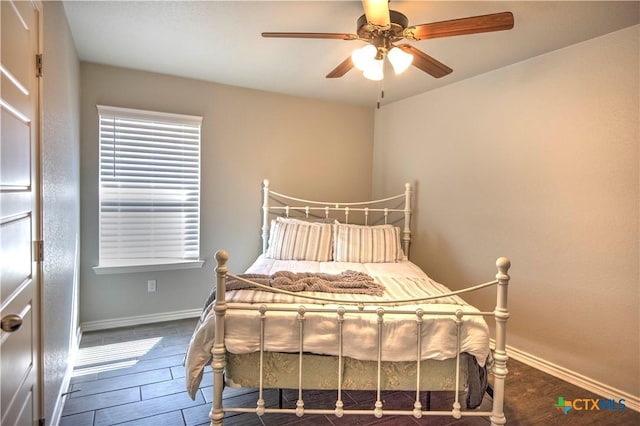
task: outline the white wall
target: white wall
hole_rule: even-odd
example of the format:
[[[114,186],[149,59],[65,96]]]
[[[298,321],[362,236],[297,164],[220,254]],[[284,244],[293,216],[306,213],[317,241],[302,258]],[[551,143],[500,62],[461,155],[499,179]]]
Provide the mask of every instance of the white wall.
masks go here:
[[[494,260],[503,254],[513,259],[508,345],[638,398],[640,394],[639,289],[639,50],[640,28],[636,26],[383,107],[376,115],[373,175],[373,195],[386,193],[408,179],[417,182],[412,258],[432,276],[454,288],[490,279],[495,273]],[[469,301],[492,309],[492,294],[467,296]]]
[[[242,273],[261,251],[261,185],[263,178],[270,178],[272,189],[302,197],[313,195],[323,199],[349,200],[368,198],[371,191],[372,146],[374,113],[372,109],[281,95],[229,86],[93,64],[83,63],[81,67],[82,199],[81,323],[91,323],[124,318],[200,309],[211,289],[214,277],[215,251],[222,248],[230,252],[230,270]],[[97,276],[92,269],[98,260],[98,133],[96,104],[161,111],[203,116],[202,138],[201,255],[207,261],[203,269],[149,273],[140,273]],[[156,279],[158,292],[147,293],[147,279]]]
[[[66,390],[65,375],[68,369],[70,351],[76,346],[75,337],[78,324],[77,311],[78,275],[80,252],[79,241],[80,219],[80,185],[79,181],[80,139],[79,108],[80,104],[79,83],[80,66],[62,4],[58,2],[43,2],[43,16],[44,64],[43,90],[42,191],[44,256],[42,282],[42,321],[44,414],[47,424],[54,424],[55,410],[61,410],[59,395]]]

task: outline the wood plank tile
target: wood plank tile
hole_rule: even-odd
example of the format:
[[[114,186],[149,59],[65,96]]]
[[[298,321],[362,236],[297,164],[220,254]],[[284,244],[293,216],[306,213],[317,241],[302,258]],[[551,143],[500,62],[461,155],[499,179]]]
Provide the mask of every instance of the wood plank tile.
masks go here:
[[[178,378],[187,376],[186,375],[186,370],[184,366],[185,365],[176,365],[178,366],[171,367],[171,373],[174,378]],[[213,370],[209,367],[205,367],[204,371],[211,371]]]
[[[418,425],[439,426],[467,425],[472,426],[488,426],[490,423],[489,419],[484,417],[464,417],[460,419],[456,419],[452,416],[424,416],[419,419],[412,418],[413,422]]]
[[[125,404],[119,406],[96,410],[94,426],[106,426],[145,418],[160,414],[168,413],[172,411],[179,411],[186,408],[205,404],[204,400],[201,395],[197,395],[195,402],[185,393],[181,393],[132,403]]]
[[[224,426],[260,426],[264,425],[260,417],[255,414],[251,413],[242,413],[240,414],[225,415],[224,422]]]
[[[181,426],[185,425],[183,417],[180,411],[173,411],[166,413],[134,420],[128,422],[120,423],[119,426]]]
[[[566,400],[572,400],[585,398],[592,399],[606,399],[593,393],[556,378],[543,373],[531,367],[513,360],[509,360],[508,368],[509,374],[506,380],[505,413],[507,424],[526,426],[532,424],[557,425],[578,425],[582,426],[601,425],[631,426],[640,424],[640,413],[629,409],[619,411],[605,410],[569,411],[566,415],[554,408],[559,396],[563,396]]]
[[[185,378],[179,378],[173,380],[160,382],[141,386],[142,399],[149,399],[176,393],[185,392]],[[213,373],[204,373],[202,383],[212,383],[213,377]]]
[[[103,343],[104,333],[100,332],[86,332],[82,334],[82,337],[78,348],[90,347],[98,345]]]
[[[191,334],[187,335],[179,334],[175,336],[163,336],[162,340],[160,341],[160,345],[164,347],[171,346],[180,346],[185,353],[191,338]]]
[[[58,426],[84,426],[93,425],[95,411],[87,411],[87,412],[65,416],[61,417],[60,422]]]
[[[72,377],[70,381],[70,384],[75,384],[84,382],[97,380],[99,374],[95,373],[91,373],[89,374],[82,374]],[[74,374],[78,374],[77,372]]]
[[[259,395],[257,390],[253,390],[252,392],[240,392],[234,388],[229,395],[224,395],[225,405],[231,407],[247,407],[252,408],[257,406],[258,397]],[[263,395],[264,402],[266,407],[278,407],[278,395],[277,390],[269,389],[268,390],[264,390]]]
[[[225,387],[223,393],[223,400],[236,396],[246,394],[254,394],[253,399],[257,401],[257,390],[249,388],[239,388]],[[200,389],[203,394],[205,399],[208,403],[212,403],[213,399],[213,386],[201,386]],[[204,381],[200,384],[204,384]]]
[[[327,416],[306,414],[302,417],[298,417],[295,415],[288,415],[271,413],[269,414],[265,414],[262,418],[265,426],[278,426],[282,425],[293,426],[332,426],[333,424]]]
[[[145,359],[137,361],[132,366],[123,368],[116,369],[99,373],[97,378],[100,379],[129,375],[135,373],[150,371],[159,369],[170,368],[180,364],[183,362],[183,355],[175,355],[171,356],[167,356],[154,358],[146,360]]]
[[[183,409],[182,412],[183,417],[187,426],[192,426],[201,424],[205,423],[208,425],[210,424],[209,415],[211,408],[211,404],[205,403],[196,406]]]
[[[126,342],[141,339],[141,336],[136,336],[135,333],[137,326],[132,326],[130,327],[126,327],[107,330],[97,331],[99,332],[92,332],[102,336],[102,344],[109,344]]]
[[[140,400],[140,390],[136,387],[123,389],[67,399],[61,416],[66,416],[82,412],[91,411],[98,409],[116,406],[127,403],[138,401]]]
[[[72,385],[72,391],[78,391],[71,394],[71,398],[75,398],[95,394],[138,386],[145,384],[171,380],[172,379],[169,368],[144,372],[131,374],[127,376],[121,376],[76,384]]]
[[[188,342],[184,345],[165,345],[164,342],[165,338],[163,337],[160,341],[158,346],[154,347],[138,359],[146,360],[163,357],[180,355],[182,358],[186,353]]]
[[[177,328],[170,323],[157,323],[155,324],[143,325],[135,327],[134,332],[134,336],[138,338],[145,338],[167,336],[174,336],[178,335]]]

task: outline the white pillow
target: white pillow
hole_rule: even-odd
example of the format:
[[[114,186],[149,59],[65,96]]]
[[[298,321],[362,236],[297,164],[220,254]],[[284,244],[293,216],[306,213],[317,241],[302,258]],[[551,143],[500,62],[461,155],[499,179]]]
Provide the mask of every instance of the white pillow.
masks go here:
[[[294,219],[277,218],[279,219],[271,222],[269,241],[266,257],[281,260],[301,260],[324,261],[331,261],[333,248],[332,239],[332,224],[312,223]]]
[[[395,262],[403,259],[403,253],[400,241],[400,228],[390,225],[367,226],[357,225],[352,225],[336,223],[334,226],[334,260],[344,262],[372,263],[391,262]]]

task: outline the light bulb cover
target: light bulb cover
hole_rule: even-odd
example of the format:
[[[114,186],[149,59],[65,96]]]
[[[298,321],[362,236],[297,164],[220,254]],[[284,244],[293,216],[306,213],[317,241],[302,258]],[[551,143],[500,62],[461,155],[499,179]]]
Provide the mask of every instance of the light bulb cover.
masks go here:
[[[411,64],[413,60],[413,55],[407,53],[397,47],[393,47],[388,53],[387,56],[396,74],[399,74],[405,71]]]
[[[384,78],[383,65],[383,59],[375,60],[375,58],[363,72],[364,77],[370,80],[379,81]]]
[[[373,45],[369,44],[368,45],[354,50],[351,55],[354,66],[361,71],[366,70],[374,59],[377,53],[377,49]]]

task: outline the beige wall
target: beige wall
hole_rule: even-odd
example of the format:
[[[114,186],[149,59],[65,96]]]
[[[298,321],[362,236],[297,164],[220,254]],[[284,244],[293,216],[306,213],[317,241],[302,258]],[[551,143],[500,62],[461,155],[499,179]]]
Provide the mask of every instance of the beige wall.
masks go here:
[[[54,424],[62,409],[60,394],[65,391],[70,375],[68,357],[77,345],[75,337],[78,324],[77,312],[78,274],[80,253],[79,242],[80,220],[80,125],[79,121],[80,107],[80,66],[62,4],[58,2],[43,2],[43,51],[45,59],[42,97],[43,110],[42,135],[42,196],[44,255],[42,282],[42,312],[43,394],[44,416],[47,425]]]
[[[211,288],[215,263],[213,255],[217,249],[229,250],[231,271],[242,272],[261,251],[261,181],[269,177],[273,189],[303,197],[315,195],[323,199],[345,200],[367,198],[371,191],[372,148],[374,115],[372,109],[280,95],[241,88],[87,63],[81,64],[82,195],[81,319],[83,323],[197,309],[201,307]],[[203,116],[202,140],[201,255],[207,261],[203,269],[96,276],[92,269],[98,259],[98,141],[96,104],[145,109]],[[156,279],[158,291],[149,295],[146,283],[148,279]]]
[[[639,290],[639,26],[629,28],[384,107],[376,115],[373,176],[373,194],[385,193],[408,179],[417,182],[416,231],[413,235],[412,258],[434,278],[456,288],[468,283],[484,281],[496,274],[492,263],[501,255],[509,256],[513,262],[508,345],[637,397],[640,393]],[[492,295],[467,296],[469,301],[491,307]]]

